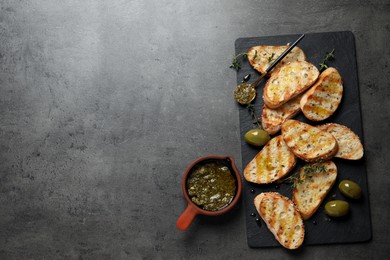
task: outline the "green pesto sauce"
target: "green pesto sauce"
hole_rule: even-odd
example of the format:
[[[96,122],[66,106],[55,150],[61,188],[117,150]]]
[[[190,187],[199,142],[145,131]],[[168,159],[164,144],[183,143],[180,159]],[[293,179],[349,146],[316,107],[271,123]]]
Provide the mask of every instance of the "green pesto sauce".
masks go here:
[[[193,202],[204,210],[213,211],[219,210],[230,204],[234,197],[236,192],[236,180],[227,166],[220,162],[209,162],[195,167],[187,180],[187,190],[190,198]]]
[[[240,84],[234,91],[234,96],[235,100],[241,104],[248,104],[255,98],[256,92],[255,88],[250,84],[244,83],[245,84]]]

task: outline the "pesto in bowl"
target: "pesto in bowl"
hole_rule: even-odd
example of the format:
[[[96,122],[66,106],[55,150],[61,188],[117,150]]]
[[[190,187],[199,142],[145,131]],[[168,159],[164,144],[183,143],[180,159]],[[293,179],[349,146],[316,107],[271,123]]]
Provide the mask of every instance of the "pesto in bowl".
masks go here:
[[[187,192],[192,202],[193,202],[199,207],[208,211],[217,211],[223,209],[231,203],[237,191],[237,182],[235,177],[228,166],[219,161],[209,161],[195,166],[187,179],[186,184]]]

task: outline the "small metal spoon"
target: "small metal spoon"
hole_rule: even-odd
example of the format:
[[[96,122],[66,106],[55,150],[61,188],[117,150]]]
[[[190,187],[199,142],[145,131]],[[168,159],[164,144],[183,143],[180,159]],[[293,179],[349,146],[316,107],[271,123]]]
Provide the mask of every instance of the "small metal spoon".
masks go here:
[[[245,83],[237,85],[237,86],[234,91],[234,97],[237,102],[243,105],[245,105],[249,104],[255,99],[256,95],[256,89],[255,89],[263,77],[264,78],[267,74],[267,73],[273,69],[291,50],[304,38],[305,34],[302,34],[299,38],[284,51],[266,70],[256,81],[250,84],[251,83]]]

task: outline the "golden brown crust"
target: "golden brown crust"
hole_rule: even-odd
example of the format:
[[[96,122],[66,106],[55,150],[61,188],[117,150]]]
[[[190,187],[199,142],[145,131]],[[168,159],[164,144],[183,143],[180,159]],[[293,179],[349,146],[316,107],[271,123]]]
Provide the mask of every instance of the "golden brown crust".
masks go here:
[[[275,109],[268,108],[267,106],[263,105],[262,114],[261,120],[263,129],[271,135],[277,133],[280,129],[282,124],[288,119],[292,118],[300,112],[300,104],[301,94],[281,106]]]
[[[349,128],[343,125],[338,124],[334,123],[328,123],[328,124],[317,126],[318,128],[331,134],[334,136],[338,144],[338,150],[334,157],[350,160],[358,160],[362,158],[364,153],[364,149],[359,137]]]
[[[338,71],[334,68],[329,68],[321,73],[317,81],[303,96],[301,100],[300,106],[303,113],[305,117],[313,121],[321,121],[326,119],[330,117],[337,109],[342,99],[343,91],[342,79]]]
[[[284,123],[282,125],[282,135],[285,142],[292,152],[299,158],[308,162],[314,162],[325,161],[330,159],[336,154],[338,149],[338,145],[336,139],[332,135],[325,131],[320,130],[316,127],[310,125],[296,120],[289,119]]]
[[[262,149],[248,164],[245,168],[243,173],[244,177],[247,181],[260,184],[264,184],[271,183],[285,176],[295,166],[296,162],[296,158],[292,152],[289,149],[280,135],[271,139]]]
[[[304,224],[301,215],[296,209],[292,201],[278,193],[274,192],[264,192],[255,197],[254,202],[256,209],[263,220],[278,242],[284,247],[288,249],[296,249],[301,246],[304,240],[305,232]]]
[[[296,62],[291,62],[281,67],[279,71],[273,74],[267,81],[264,88],[263,95],[264,102],[267,107],[272,108],[277,108],[302,93],[306,90],[312,86],[319,76],[319,72],[317,68],[312,64],[308,62],[304,61],[294,61]]]

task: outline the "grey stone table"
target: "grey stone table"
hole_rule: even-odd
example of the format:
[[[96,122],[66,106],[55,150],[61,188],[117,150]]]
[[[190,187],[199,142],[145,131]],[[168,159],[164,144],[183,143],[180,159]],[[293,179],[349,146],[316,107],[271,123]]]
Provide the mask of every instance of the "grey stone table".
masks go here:
[[[389,68],[390,16],[390,1],[279,1],[193,1],[111,0],[27,1],[2,0],[0,6],[0,259],[281,259],[288,258],[311,259],[384,259],[389,255],[390,182],[389,173],[390,72]],[[234,39],[244,37],[321,32],[326,31],[351,31],[355,34],[372,220],[373,239],[366,243],[306,247],[298,253],[291,253],[281,248],[251,249],[246,245],[245,218],[242,204],[229,214],[220,218],[198,217],[187,232],[179,232],[175,227],[176,220],[186,206],[182,197],[180,184],[183,171],[191,160],[207,154],[228,154],[234,156],[241,170],[238,106],[232,101],[231,91],[236,82],[235,73],[229,66],[234,50]]]

